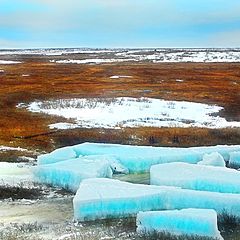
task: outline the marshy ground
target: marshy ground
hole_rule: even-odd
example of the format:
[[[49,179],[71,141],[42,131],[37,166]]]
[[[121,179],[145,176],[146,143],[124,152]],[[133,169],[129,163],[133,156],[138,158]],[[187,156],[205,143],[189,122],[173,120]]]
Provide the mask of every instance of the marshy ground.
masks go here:
[[[40,153],[51,151],[59,147],[88,141],[95,142],[163,146],[194,146],[224,144],[240,144],[240,128],[213,129],[201,128],[180,128],[176,127],[168,128],[144,127],[115,129],[95,128],[82,128],[63,130],[49,129],[48,125],[65,120],[61,117],[30,112],[25,109],[15,107],[20,103],[27,104],[36,100],[40,101],[59,99],[102,97],[106,98],[125,97],[145,97],[178,101],[186,101],[210,104],[215,104],[224,108],[219,115],[230,121],[240,121],[240,63],[156,63],[144,62],[116,63],[96,65],[64,64],[50,63],[52,57],[48,56],[29,55],[3,56],[2,59],[22,61],[20,64],[0,65],[0,88],[0,146],[20,147],[29,151],[8,150],[0,151],[0,161],[19,162],[28,161],[28,157],[35,157]],[[72,195],[65,198],[39,202],[31,206],[12,203],[12,212],[9,212],[8,217],[10,222],[15,219],[14,212],[18,209],[20,224],[13,227],[5,234],[0,232],[0,239],[27,239],[31,234],[38,240],[38,232],[45,232],[45,226],[40,224],[21,225],[21,221],[27,216],[33,221],[38,220],[38,213],[45,217],[51,216],[46,221],[52,221],[57,217],[61,218],[61,225],[64,221],[65,232],[69,232],[69,239],[98,239],[107,235],[113,238],[117,236],[119,227],[119,239],[130,239],[145,239],[134,235],[134,224],[130,225],[130,236],[126,234],[126,228],[124,221],[105,223],[99,223],[88,228],[84,226],[71,226],[72,211],[71,206]],[[34,194],[31,199],[40,198],[42,189],[21,189],[17,187],[11,188],[0,188],[0,195],[4,194],[6,198],[12,198],[18,194],[15,200],[26,198],[26,194]],[[227,239],[239,239],[239,225],[230,232],[222,227],[223,234],[227,232]],[[138,179],[131,179],[132,182],[147,182],[149,177],[145,175]],[[4,202],[2,209],[9,211],[8,203]],[[109,78],[112,76],[132,76],[127,78]],[[54,205],[51,211],[47,214],[46,209]],[[99,237],[99,231],[108,232]],[[59,213],[60,204],[65,207]],[[231,224],[232,219],[224,219]],[[72,233],[81,232],[79,236]],[[61,56],[53,58],[61,60]],[[34,214],[29,214],[31,208]],[[70,59],[76,57],[68,55]],[[18,233],[22,231],[22,238]],[[87,231],[82,235],[83,229]]]
[[[191,146],[225,144],[240,144],[240,132],[238,128],[213,129],[199,128],[160,128],[148,127],[113,129],[87,129],[83,128],[68,130],[50,130],[47,125],[63,121],[64,118],[29,112],[25,109],[15,108],[18,103],[29,103],[35,100],[43,101],[44,100],[101,97],[107,98],[124,97],[148,97],[168,100],[187,101],[211,104],[215,104],[225,108],[219,114],[229,121],[240,121],[240,115],[239,107],[240,101],[240,65],[236,63],[136,63],[117,63],[96,65],[62,64],[49,63],[48,58],[33,56],[24,57],[18,56],[17,60],[24,61],[20,64],[8,65],[0,65],[0,69],[4,70],[0,75],[1,82],[0,89],[0,145],[13,146],[18,146],[32,150],[49,151],[61,146],[90,141],[129,144],[165,146]],[[111,79],[112,75],[120,75],[133,76],[130,78]],[[15,159],[12,153],[11,159]]]

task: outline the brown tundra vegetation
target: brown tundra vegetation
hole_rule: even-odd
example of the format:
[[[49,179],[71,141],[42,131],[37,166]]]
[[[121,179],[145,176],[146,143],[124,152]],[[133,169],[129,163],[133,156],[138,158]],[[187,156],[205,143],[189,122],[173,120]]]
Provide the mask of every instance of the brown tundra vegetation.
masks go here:
[[[125,96],[132,97],[149,97],[170,100],[192,101],[201,103],[214,104],[224,107],[220,114],[229,121],[240,121],[240,65],[236,63],[137,63],[116,63],[96,65],[63,64],[51,63],[43,57],[27,56],[22,64],[6,65],[0,65],[0,69],[4,70],[0,74],[0,145],[25,147],[30,150],[37,149],[41,152],[50,151],[58,147],[89,141],[112,143],[165,146],[191,146],[225,144],[240,144],[240,130],[236,128],[215,129],[197,128],[158,128],[146,127],[114,129],[91,129],[51,130],[47,125],[64,120],[59,117],[30,112],[24,109],[16,108],[17,103],[29,103],[35,100],[46,100],[62,98],[77,98],[105,97],[109,98]],[[131,78],[110,79],[111,75],[131,75]],[[1,154],[0,161],[7,158],[6,152]],[[183,82],[175,81],[182,78]]]

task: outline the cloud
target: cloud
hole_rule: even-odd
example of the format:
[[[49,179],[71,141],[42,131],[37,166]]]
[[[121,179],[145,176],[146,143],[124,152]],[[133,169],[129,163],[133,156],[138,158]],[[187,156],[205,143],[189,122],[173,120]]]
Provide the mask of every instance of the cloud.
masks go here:
[[[160,43],[159,44],[171,43],[175,41],[175,45],[184,43],[187,44],[198,44],[203,42],[211,36],[220,32],[235,31],[239,30],[240,16],[240,2],[236,0],[198,0],[194,1],[184,0],[79,0],[10,0],[3,0],[7,5],[17,3],[22,6],[11,11],[4,11],[4,9],[0,9],[0,28],[8,28],[8,32],[23,32],[26,37],[26,41],[32,42],[33,45],[40,42],[43,44],[65,44],[65,47],[74,44],[87,46],[92,44],[96,45],[107,44],[126,45],[128,40],[131,45]]]

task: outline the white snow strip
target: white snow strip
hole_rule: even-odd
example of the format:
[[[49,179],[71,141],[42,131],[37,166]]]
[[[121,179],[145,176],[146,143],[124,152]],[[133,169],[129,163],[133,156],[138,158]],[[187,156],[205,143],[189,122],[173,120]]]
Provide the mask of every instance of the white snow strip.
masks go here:
[[[27,151],[29,150],[18,147],[17,148],[15,147],[1,146],[0,147],[0,151]]]
[[[98,54],[111,53],[116,51],[117,50],[105,49],[106,50],[100,49],[90,49],[92,50],[86,49],[81,49],[75,48],[77,49],[32,49],[8,50],[4,50],[0,51],[0,55],[38,55],[55,56],[59,56],[69,54]]]
[[[27,108],[30,112],[37,112],[64,117],[67,119],[75,119],[75,124],[63,123],[53,124],[49,126],[52,128],[61,128],[59,129],[73,128],[78,126],[88,128],[110,128],[133,127],[145,126],[152,127],[194,127],[215,128],[236,127],[240,127],[240,122],[228,122],[225,118],[215,115],[224,108],[214,105],[210,105],[199,103],[180,101],[169,101],[151,98],[139,98],[121,97],[119,98],[106,98],[76,99],[61,99],[53,101],[46,101],[42,102],[38,101],[30,103]],[[19,103],[17,107],[23,107],[23,104]]]
[[[61,123],[50,124],[49,127],[51,129],[58,129],[62,130],[71,129],[79,128],[80,126],[77,124],[68,123],[60,122]]]
[[[114,79],[125,78],[132,78],[132,76],[126,76],[122,75],[118,76],[119,75],[113,75],[115,76],[111,76],[110,79]]]
[[[90,59],[74,60],[69,59],[67,60],[50,60],[50,62],[54,62],[62,64],[71,64],[69,63],[76,64],[93,64],[110,63],[124,62],[129,61],[135,61],[135,59],[125,58],[127,59],[105,59],[97,58],[95,59]]]
[[[22,62],[17,61],[2,60],[1,61],[0,59],[0,64],[6,65],[9,64],[18,64]]]

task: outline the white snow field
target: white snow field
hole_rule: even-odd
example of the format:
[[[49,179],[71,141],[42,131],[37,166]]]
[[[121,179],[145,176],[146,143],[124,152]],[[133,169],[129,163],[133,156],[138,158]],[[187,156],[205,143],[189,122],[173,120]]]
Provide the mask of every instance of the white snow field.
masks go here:
[[[218,229],[217,222],[217,215],[216,211],[209,209],[185,209],[181,210],[159,211],[153,211],[141,212],[137,214],[137,232],[142,233],[153,233],[154,231],[161,232],[169,232],[173,235],[186,235],[191,236],[195,235],[205,237],[210,237],[216,239],[223,240]]]
[[[150,181],[151,185],[167,186],[171,186],[180,187],[184,189],[191,189],[195,190],[216,192],[229,193],[235,193],[240,194],[240,172],[236,170],[227,168],[222,168],[213,166],[209,166],[184,163],[167,163],[165,164],[160,164],[152,166],[150,170]]]
[[[204,154],[203,157],[202,161],[201,161],[196,164],[203,165],[208,165],[213,166],[226,167],[226,163],[224,159],[221,154],[218,153],[218,152],[214,152],[209,154]]]
[[[25,184],[27,184],[27,185],[32,182],[33,178],[32,172],[31,171],[31,167],[24,163],[16,163],[0,162],[0,185],[4,185],[17,186]]]
[[[38,158],[38,164],[47,164],[79,157],[81,156],[96,155],[107,155],[114,156],[116,160],[121,166],[123,172],[127,172],[127,169],[130,173],[145,172],[149,171],[151,166],[162,163],[177,162],[185,162],[195,164],[202,160],[204,154],[208,153],[217,152],[223,156],[226,161],[229,161],[229,153],[236,151],[240,151],[240,146],[223,146],[201,147],[184,148],[164,147],[138,146],[127,145],[113,144],[91,143],[83,143],[76,145],[72,146],[58,149],[48,154],[40,155]]]
[[[238,151],[230,153],[229,165],[232,166],[236,167],[240,167],[240,151],[236,152]]]
[[[100,156],[87,156],[73,159],[65,161],[62,161],[55,163],[43,165],[39,165],[33,168],[34,177],[38,182],[50,184],[54,186],[58,186],[76,192],[78,188],[80,183],[83,179],[90,178],[95,178],[102,177],[111,178],[113,173],[110,165],[110,161],[115,161],[111,157],[102,155]]]
[[[190,208],[209,209],[213,209],[218,213],[232,214],[235,216],[240,217],[240,195],[236,194],[220,193],[182,189],[175,187],[157,186],[134,184],[111,179],[101,178],[92,178],[83,180],[73,200],[74,214],[75,220],[83,221],[87,221],[99,219],[114,218],[134,216],[141,211],[164,210],[169,210]]]
[[[182,101],[170,101],[152,98],[140,98],[120,97],[118,98],[85,98],[63,99],[44,101],[36,101],[26,105],[21,103],[16,106],[19,107],[26,107],[29,111],[42,113],[59,116],[63,117],[67,119],[71,119],[71,125],[69,122],[63,123],[55,123],[48,126],[51,128],[63,129],[84,127],[85,128],[97,128],[118,129],[126,127],[137,127],[141,126],[156,127],[192,127],[215,128],[240,127],[240,122],[229,122],[224,118],[216,115],[224,108],[218,106],[199,103]],[[72,120],[74,120],[74,124],[72,124]]]

